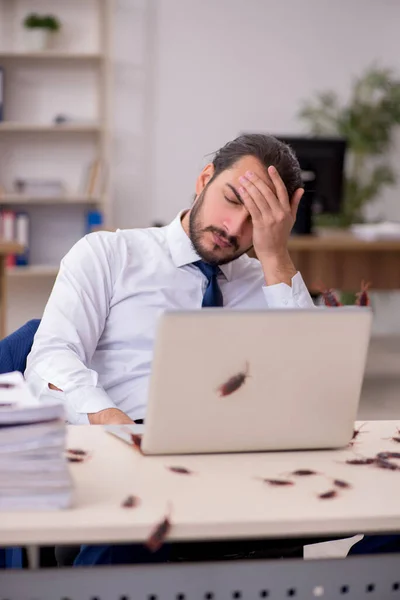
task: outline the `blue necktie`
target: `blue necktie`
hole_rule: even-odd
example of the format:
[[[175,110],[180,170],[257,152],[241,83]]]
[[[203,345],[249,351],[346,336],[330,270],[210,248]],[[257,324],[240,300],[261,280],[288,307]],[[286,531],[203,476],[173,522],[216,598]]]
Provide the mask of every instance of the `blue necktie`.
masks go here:
[[[202,307],[223,307],[223,297],[217,281],[217,276],[220,271],[218,266],[209,264],[201,260],[192,263],[199,268],[202,273],[206,276],[208,280],[208,284],[203,297]]]

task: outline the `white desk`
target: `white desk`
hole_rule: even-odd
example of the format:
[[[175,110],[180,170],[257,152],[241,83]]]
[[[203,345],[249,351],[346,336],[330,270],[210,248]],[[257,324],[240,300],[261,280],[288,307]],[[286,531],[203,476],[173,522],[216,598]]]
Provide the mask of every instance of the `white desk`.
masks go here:
[[[308,537],[325,536],[337,537],[369,532],[400,533],[400,472],[384,470],[369,466],[352,466],[344,463],[345,459],[354,457],[354,452],[367,456],[383,451],[400,451],[400,444],[384,439],[395,435],[398,422],[369,422],[363,428],[353,448],[339,451],[238,454],[170,457],[145,457],[99,427],[71,427],[69,431],[69,446],[82,448],[92,453],[88,462],[70,465],[76,489],[73,508],[58,512],[4,512],[0,514],[0,546],[91,543],[144,541],[154,526],[165,514],[169,503],[172,507],[169,541],[190,540]],[[250,568],[252,584],[265,576],[266,569],[273,569],[277,586],[279,569],[286,565],[280,576],[285,577],[292,572],[298,589],[301,581],[313,576],[315,562],[319,563],[318,574],[328,568],[325,581],[332,577],[332,564],[339,578],[352,563],[352,569],[347,573],[358,573],[387,585],[398,573],[399,593],[388,597],[400,597],[400,558],[387,556],[382,564],[382,557],[353,558],[343,561],[278,561],[256,561],[209,564],[211,574],[220,568],[231,577],[240,571],[247,582],[246,568]],[[108,582],[113,580],[118,588],[133,577],[147,577],[143,590],[159,576],[160,592],[167,598],[164,577],[174,586],[180,581],[189,582],[183,573],[190,569],[191,585],[203,585],[206,565],[170,565],[106,569]],[[72,585],[70,571],[63,570],[5,574],[4,581],[9,584],[7,598],[32,598],[24,595],[13,596],[19,581],[32,577],[30,585],[37,585],[43,598],[47,599],[45,585]],[[322,475],[305,477],[294,477],[295,486],[272,487],[260,481],[257,477],[280,478],[297,469],[313,469]],[[351,489],[339,491],[339,497],[323,501],[317,495],[332,488],[331,478],[344,479],[352,485]],[[138,496],[142,502],[138,508],[130,509],[122,508],[121,503],[130,493]],[[186,467],[194,471],[192,475],[175,474],[166,469],[169,465]],[[79,578],[103,581],[98,568],[94,579],[92,570],[82,569]],[[64,590],[60,597],[79,598]],[[98,598],[118,598],[113,588],[113,595]],[[381,589],[380,599],[387,598]]]

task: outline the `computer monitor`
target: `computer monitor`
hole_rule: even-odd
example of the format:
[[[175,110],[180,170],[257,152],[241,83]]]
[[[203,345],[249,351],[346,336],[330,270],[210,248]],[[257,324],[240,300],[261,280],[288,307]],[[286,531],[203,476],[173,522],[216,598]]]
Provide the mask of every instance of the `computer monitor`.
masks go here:
[[[311,234],[313,230],[313,215],[322,213],[333,214],[340,212],[343,198],[344,163],[347,144],[345,139],[337,137],[301,137],[281,135],[274,135],[280,140],[290,145],[299,160],[305,191],[299,207],[296,221],[291,234],[298,235]]]

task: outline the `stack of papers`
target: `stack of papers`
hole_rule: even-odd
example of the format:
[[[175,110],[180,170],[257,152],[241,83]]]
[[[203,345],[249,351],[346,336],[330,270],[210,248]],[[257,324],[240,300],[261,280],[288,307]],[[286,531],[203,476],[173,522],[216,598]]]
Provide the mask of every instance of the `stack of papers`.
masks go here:
[[[30,509],[57,509],[70,507],[72,492],[72,481],[65,456],[66,430],[64,407],[61,403],[40,402],[33,397],[21,373],[15,372],[0,376],[0,510]]]

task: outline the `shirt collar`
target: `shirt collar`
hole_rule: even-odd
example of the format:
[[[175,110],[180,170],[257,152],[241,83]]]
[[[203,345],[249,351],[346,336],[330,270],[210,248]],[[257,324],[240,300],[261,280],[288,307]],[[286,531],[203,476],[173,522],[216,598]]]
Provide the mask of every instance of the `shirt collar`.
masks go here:
[[[196,251],[193,246],[190,239],[184,230],[181,221],[183,215],[186,211],[182,210],[176,217],[167,227],[167,241],[172,259],[177,268],[193,263],[201,258]],[[241,258],[220,266],[222,272],[228,281],[232,280],[233,263]]]

